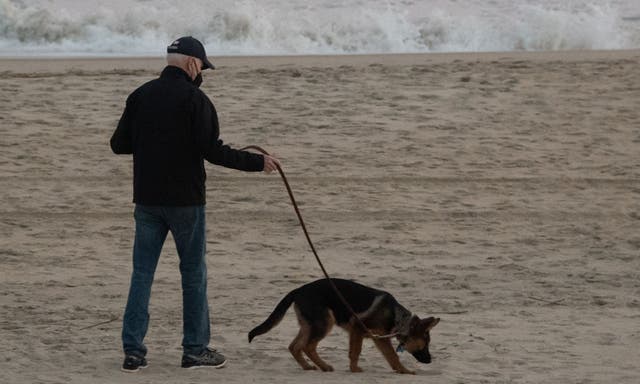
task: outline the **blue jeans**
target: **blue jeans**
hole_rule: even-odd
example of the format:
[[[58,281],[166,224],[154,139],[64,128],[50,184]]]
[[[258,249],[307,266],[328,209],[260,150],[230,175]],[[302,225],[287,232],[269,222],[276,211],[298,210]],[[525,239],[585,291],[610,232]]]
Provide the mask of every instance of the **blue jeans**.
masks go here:
[[[145,206],[137,204],[134,213],[136,225],[133,255],[133,270],[128,298],[123,321],[122,340],[125,354],[131,354],[144,357],[147,351],[143,341],[147,331],[149,319],[148,307],[154,275],[160,254],[169,230],[173,235],[180,260],[180,266],[183,300],[183,349],[186,354],[199,354],[208,346],[210,338],[210,328],[207,295],[207,273],[205,253],[205,206],[172,207]]]

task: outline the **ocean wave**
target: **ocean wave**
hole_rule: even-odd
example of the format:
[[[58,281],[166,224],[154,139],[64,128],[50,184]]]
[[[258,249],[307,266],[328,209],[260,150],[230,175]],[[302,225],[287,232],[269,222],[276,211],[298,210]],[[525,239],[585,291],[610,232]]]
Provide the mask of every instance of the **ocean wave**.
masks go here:
[[[549,6],[538,1],[518,2],[496,1],[491,9],[483,2],[470,2],[468,7],[452,7],[446,2],[394,1],[344,2],[318,1],[310,5],[300,1],[220,1],[194,0],[191,7],[163,0],[130,1],[119,0],[106,7],[89,1],[79,8],[64,0],[24,2],[0,0],[0,56],[41,55],[161,55],[168,43],[178,36],[190,34],[203,40],[210,55],[322,54],[444,52],[594,49],[627,49],[640,48],[640,24],[638,15],[624,13],[614,3],[600,2],[572,2],[572,7]]]

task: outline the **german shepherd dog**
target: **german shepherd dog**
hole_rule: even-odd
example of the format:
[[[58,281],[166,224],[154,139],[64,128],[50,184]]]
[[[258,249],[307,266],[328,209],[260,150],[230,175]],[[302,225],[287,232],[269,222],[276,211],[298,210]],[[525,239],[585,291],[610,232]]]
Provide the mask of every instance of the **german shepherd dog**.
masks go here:
[[[333,371],[332,367],[321,359],[316,350],[318,344],[330,331],[335,323],[349,333],[349,348],[350,370],[354,372],[363,372],[358,363],[364,338],[369,336],[339,298],[327,280],[322,279],[302,286],[288,293],[264,322],[249,332],[248,337],[250,343],[256,336],[267,333],[281,321],[289,307],[293,303],[300,326],[299,332],[289,346],[290,353],[304,370],[313,370],[317,368],[309,363],[302,355],[303,351],[314,364],[324,371]],[[400,305],[392,295],[386,292],[365,286],[352,281],[340,279],[332,279],[334,284],[369,330],[378,335],[385,335],[395,333],[399,343],[398,349],[394,350],[390,338],[374,339],[374,343],[394,370],[399,373],[416,373],[402,366],[397,351],[408,350],[419,362],[427,364],[432,362],[428,347],[430,342],[430,331],[441,319],[432,317],[421,319]]]

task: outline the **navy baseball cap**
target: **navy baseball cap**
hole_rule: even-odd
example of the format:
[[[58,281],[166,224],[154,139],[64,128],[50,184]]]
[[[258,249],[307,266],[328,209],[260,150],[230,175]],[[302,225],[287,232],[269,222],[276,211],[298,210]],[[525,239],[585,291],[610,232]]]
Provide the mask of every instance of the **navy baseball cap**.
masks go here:
[[[215,69],[215,67],[207,58],[206,53],[204,47],[201,42],[191,36],[185,36],[179,38],[171,43],[167,48],[167,53],[176,53],[185,55],[195,57],[199,59],[203,62],[202,70],[210,68],[211,69]]]

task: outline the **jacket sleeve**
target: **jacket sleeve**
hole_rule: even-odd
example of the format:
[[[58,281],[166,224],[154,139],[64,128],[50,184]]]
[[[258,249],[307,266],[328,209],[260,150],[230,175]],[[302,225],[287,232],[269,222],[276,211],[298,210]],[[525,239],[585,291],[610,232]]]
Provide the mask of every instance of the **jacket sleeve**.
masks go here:
[[[197,146],[203,158],[214,164],[229,168],[250,172],[258,172],[263,170],[264,166],[264,159],[262,155],[257,154],[246,151],[241,151],[224,144],[219,138],[219,126],[217,114],[214,106],[208,98],[200,90],[194,95],[193,104],[193,130]]]
[[[120,119],[116,129],[111,138],[110,143],[112,151],[116,154],[133,154],[133,140],[132,119],[133,99],[131,94],[127,100],[125,109]]]

